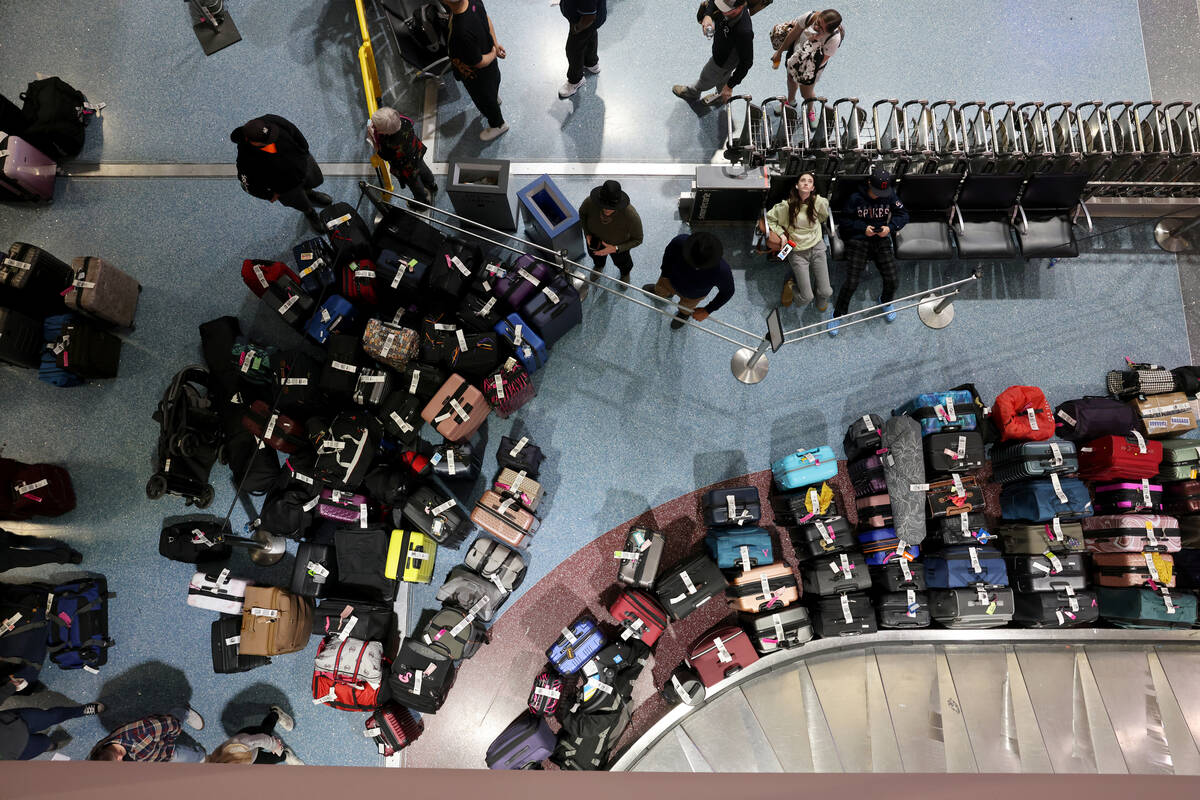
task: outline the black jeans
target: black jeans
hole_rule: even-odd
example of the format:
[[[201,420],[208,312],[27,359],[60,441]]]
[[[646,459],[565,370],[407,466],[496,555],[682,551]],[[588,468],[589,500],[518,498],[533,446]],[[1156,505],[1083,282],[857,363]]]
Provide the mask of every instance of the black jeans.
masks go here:
[[[629,272],[632,267],[632,260],[631,251],[620,251],[610,254],[614,263],[622,273]],[[602,272],[606,265],[609,256],[600,256],[589,253],[596,270]]]
[[[84,707],[80,705],[45,709],[29,708],[11,709],[25,724],[29,731],[29,738],[26,746],[18,760],[29,760],[47,751],[53,745],[50,737],[40,732],[65,721],[84,716]]]
[[[851,239],[846,242],[846,257],[848,261],[844,282],[835,301],[834,316],[839,317],[848,313],[850,302],[859,284],[869,256],[874,261],[882,279],[882,292],[879,302],[888,303],[894,298],[897,285],[897,274],[893,248],[890,238],[875,238],[869,239]]]
[[[283,205],[300,211],[307,216],[313,216],[317,213],[307,195],[308,191],[314,189],[323,183],[323,174],[310,152],[307,157],[308,161],[305,178],[301,184],[285,192],[279,192],[278,201]]]
[[[0,529],[0,571],[23,567],[35,566],[48,563],[67,563],[70,559],[73,550],[65,543],[48,537],[22,535]]]
[[[436,187],[436,180],[430,168],[422,158],[417,163],[412,176],[406,179],[401,177],[393,169],[392,173],[398,182],[405,186],[412,192],[414,199],[426,204],[431,204],[431,193]]]
[[[272,735],[279,718],[277,713],[272,709],[259,725],[246,727],[236,732],[240,734],[263,734]],[[275,764],[282,763],[285,759],[284,755],[276,755],[260,748],[253,763],[260,764]]]
[[[478,110],[483,114],[490,128],[500,128],[504,123],[498,97],[501,75],[498,65],[494,62],[485,68],[476,70],[473,78],[462,78],[462,83]]]
[[[568,35],[566,42],[565,49],[568,62],[567,81],[572,84],[579,83],[583,78],[584,67],[595,67],[598,63],[598,32],[594,24],[577,33],[572,30]]]

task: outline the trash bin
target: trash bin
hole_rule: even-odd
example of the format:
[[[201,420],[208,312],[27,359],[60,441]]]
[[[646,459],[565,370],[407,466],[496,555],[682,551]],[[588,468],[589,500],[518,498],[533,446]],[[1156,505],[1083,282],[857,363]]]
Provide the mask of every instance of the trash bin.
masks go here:
[[[718,166],[697,166],[689,219],[689,223],[710,222],[730,222],[753,221],[760,218],[770,185],[766,167],[744,169],[740,167]]]
[[[521,188],[517,193],[530,240],[557,251],[565,251],[568,257],[578,259],[584,255],[584,244],[578,212],[548,175],[543,175]]]
[[[517,201],[509,187],[509,177],[510,162],[506,160],[476,159],[450,162],[447,185],[447,193],[456,212],[463,217],[498,230],[514,232],[517,228]]]

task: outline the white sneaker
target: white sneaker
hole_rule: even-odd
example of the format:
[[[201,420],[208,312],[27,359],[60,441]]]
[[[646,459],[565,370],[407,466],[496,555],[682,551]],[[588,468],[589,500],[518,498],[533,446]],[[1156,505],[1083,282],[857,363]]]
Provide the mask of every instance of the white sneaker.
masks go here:
[[[575,94],[584,84],[586,79],[582,78],[576,83],[566,82],[558,91],[558,97],[561,99],[565,99]]]
[[[283,754],[284,754],[284,763],[288,765],[303,765],[306,763],[299,759],[291,748],[285,746]]]
[[[586,71],[592,74],[599,74],[601,70],[600,66],[597,62],[597,64],[589,67],[585,67]]]
[[[205,722],[202,716],[197,712],[189,707],[186,711],[184,718],[182,721],[190,727],[196,730],[202,730],[205,726]]]
[[[481,131],[479,138],[483,141],[487,142],[495,139],[509,130],[509,125],[506,123],[497,128],[488,127]]]
[[[277,725],[285,731],[292,731],[294,728],[294,718],[277,705],[274,705],[269,708],[277,715]]]

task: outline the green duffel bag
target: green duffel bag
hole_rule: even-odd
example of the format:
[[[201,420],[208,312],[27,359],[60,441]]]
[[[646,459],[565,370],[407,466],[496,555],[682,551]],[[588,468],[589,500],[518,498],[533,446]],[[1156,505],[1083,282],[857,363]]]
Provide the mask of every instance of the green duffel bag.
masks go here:
[[[1186,628],[1194,626],[1197,620],[1197,596],[1181,591],[1170,593],[1170,600],[1175,610],[1170,614],[1164,595],[1145,588],[1114,588],[1101,586],[1096,589],[1101,617],[1120,627],[1131,628]]]

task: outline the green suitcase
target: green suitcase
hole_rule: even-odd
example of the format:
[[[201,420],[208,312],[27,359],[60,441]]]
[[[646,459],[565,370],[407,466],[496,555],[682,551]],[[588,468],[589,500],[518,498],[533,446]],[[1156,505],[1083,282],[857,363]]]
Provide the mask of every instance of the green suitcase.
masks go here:
[[[1129,628],[1188,628],[1194,626],[1197,620],[1197,596],[1182,591],[1170,593],[1175,613],[1169,613],[1163,595],[1149,589],[1135,588],[1115,588],[1100,586],[1096,589],[1101,617],[1120,627]]]
[[[1196,480],[1200,472],[1200,439],[1162,439],[1161,443],[1163,447],[1163,456],[1157,481]]]

